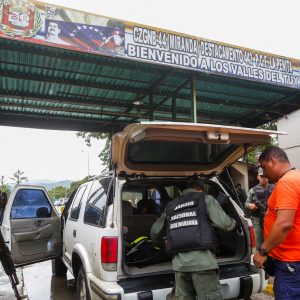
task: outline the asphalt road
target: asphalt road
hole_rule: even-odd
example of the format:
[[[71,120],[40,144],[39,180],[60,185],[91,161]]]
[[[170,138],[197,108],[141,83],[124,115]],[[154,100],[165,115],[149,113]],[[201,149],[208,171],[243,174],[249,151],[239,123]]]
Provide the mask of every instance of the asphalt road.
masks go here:
[[[0,261],[0,299],[3,300],[15,300],[16,298],[13,289],[12,289],[10,281],[8,277],[4,271]],[[20,296],[23,296],[23,281],[22,270],[20,269],[16,269],[16,274],[18,278],[19,282],[17,288],[19,292]],[[23,299],[25,300],[27,298]]]
[[[44,262],[25,267],[23,268],[24,284],[27,291],[28,299],[31,300],[72,300],[76,299],[76,289],[74,277],[68,272],[66,277],[56,277],[52,276],[51,262],[49,261]]]

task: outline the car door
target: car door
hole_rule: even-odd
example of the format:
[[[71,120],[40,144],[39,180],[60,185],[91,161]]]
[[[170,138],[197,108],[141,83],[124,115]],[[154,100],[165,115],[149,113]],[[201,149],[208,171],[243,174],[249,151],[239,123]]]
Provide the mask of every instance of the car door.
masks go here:
[[[91,183],[85,183],[78,188],[76,194],[75,194],[68,210],[66,223],[64,229],[64,237],[63,254],[65,259],[70,266],[72,258],[72,253],[74,246],[80,238],[80,230],[82,222],[79,221],[80,213],[82,209],[82,203],[85,198],[86,200],[88,189]]]
[[[29,264],[59,256],[61,252],[61,229],[60,218],[48,196],[45,188],[36,186],[17,185],[10,195],[4,214],[4,217],[1,229],[5,240],[8,244],[11,250],[13,260],[15,265],[18,266]]]

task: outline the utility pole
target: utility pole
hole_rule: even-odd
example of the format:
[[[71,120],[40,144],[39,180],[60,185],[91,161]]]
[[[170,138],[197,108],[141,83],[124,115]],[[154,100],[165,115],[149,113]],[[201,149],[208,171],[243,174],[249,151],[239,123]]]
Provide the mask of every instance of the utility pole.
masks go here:
[[[89,152],[88,151],[80,150],[82,153],[87,153],[87,177],[89,181],[90,175],[90,164],[89,159],[90,161]]]
[[[88,181],[90,177],[90,173],[89,162],[89,152],[87,152],[88,156],[88,165],[87,163],[88,169]]]

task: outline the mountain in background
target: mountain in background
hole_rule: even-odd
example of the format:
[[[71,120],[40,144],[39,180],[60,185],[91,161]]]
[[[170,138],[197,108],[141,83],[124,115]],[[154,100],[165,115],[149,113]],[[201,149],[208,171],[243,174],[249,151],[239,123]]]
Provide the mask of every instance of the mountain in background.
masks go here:
[[[38,185],[44,186],[47,190],[50,190],[56,187],[61,186],[68,188],[69,188],[72,182],[71,180],[56,181],[46,180],[29,180],[27,183],[27,184]]]
[[[47,190],[50,190],[56,187],[63,186],[61,187],[69,188],[71,184],[74,181],[68,180],[57,181],[47,180],[43,180],[45,179],[39,180],[39,179],[37,180],[28,180],[27,182],[23,182],[23,184],[32,185],[44,186]],[[13,188],[15,184],[7,184],[12,188]]]

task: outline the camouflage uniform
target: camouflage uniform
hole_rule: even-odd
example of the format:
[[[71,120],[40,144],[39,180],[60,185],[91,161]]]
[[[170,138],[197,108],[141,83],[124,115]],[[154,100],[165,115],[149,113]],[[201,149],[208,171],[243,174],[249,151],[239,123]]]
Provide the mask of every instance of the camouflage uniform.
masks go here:
[[[254,187],[250,189],[248,197],[245,203],[245,208],[249,211],[252,222],[254,227],[256,239],[256,248],[258,249],[262,244],[264,240],[263,231],[263,220],[267,207],[267,205],[268,199],[270,195],[274,188],[274,184],[268,184],[265,186],[261,186],[263,185],[259,184]],[[255,211],[249,209],[249,204],[254,203],[259,208]]]
[[[192,250],[194,251],[180,252],[175,254],[172,261],[172,265],[175,272],[176,289],[175,293],[178,300],[195,300],[197,295],[199,300],[206,299],[210,299],[219,300],[223,299],[218,276],[218,265],[215,255],[209,250]],[[213,225],[227,231],[234,229],[236,225],[236,221],[227,216],[216,200],[211,195],[205,195],[205,199],[208,216]],[[166,228],[166,215],[164,212],[161,217],[154,223],[151,229],[151,236],[153,243],[159,243],[164,235],[166,235],[165,226]],[[192,189],[186,189],[183,194],[196,191]]]

